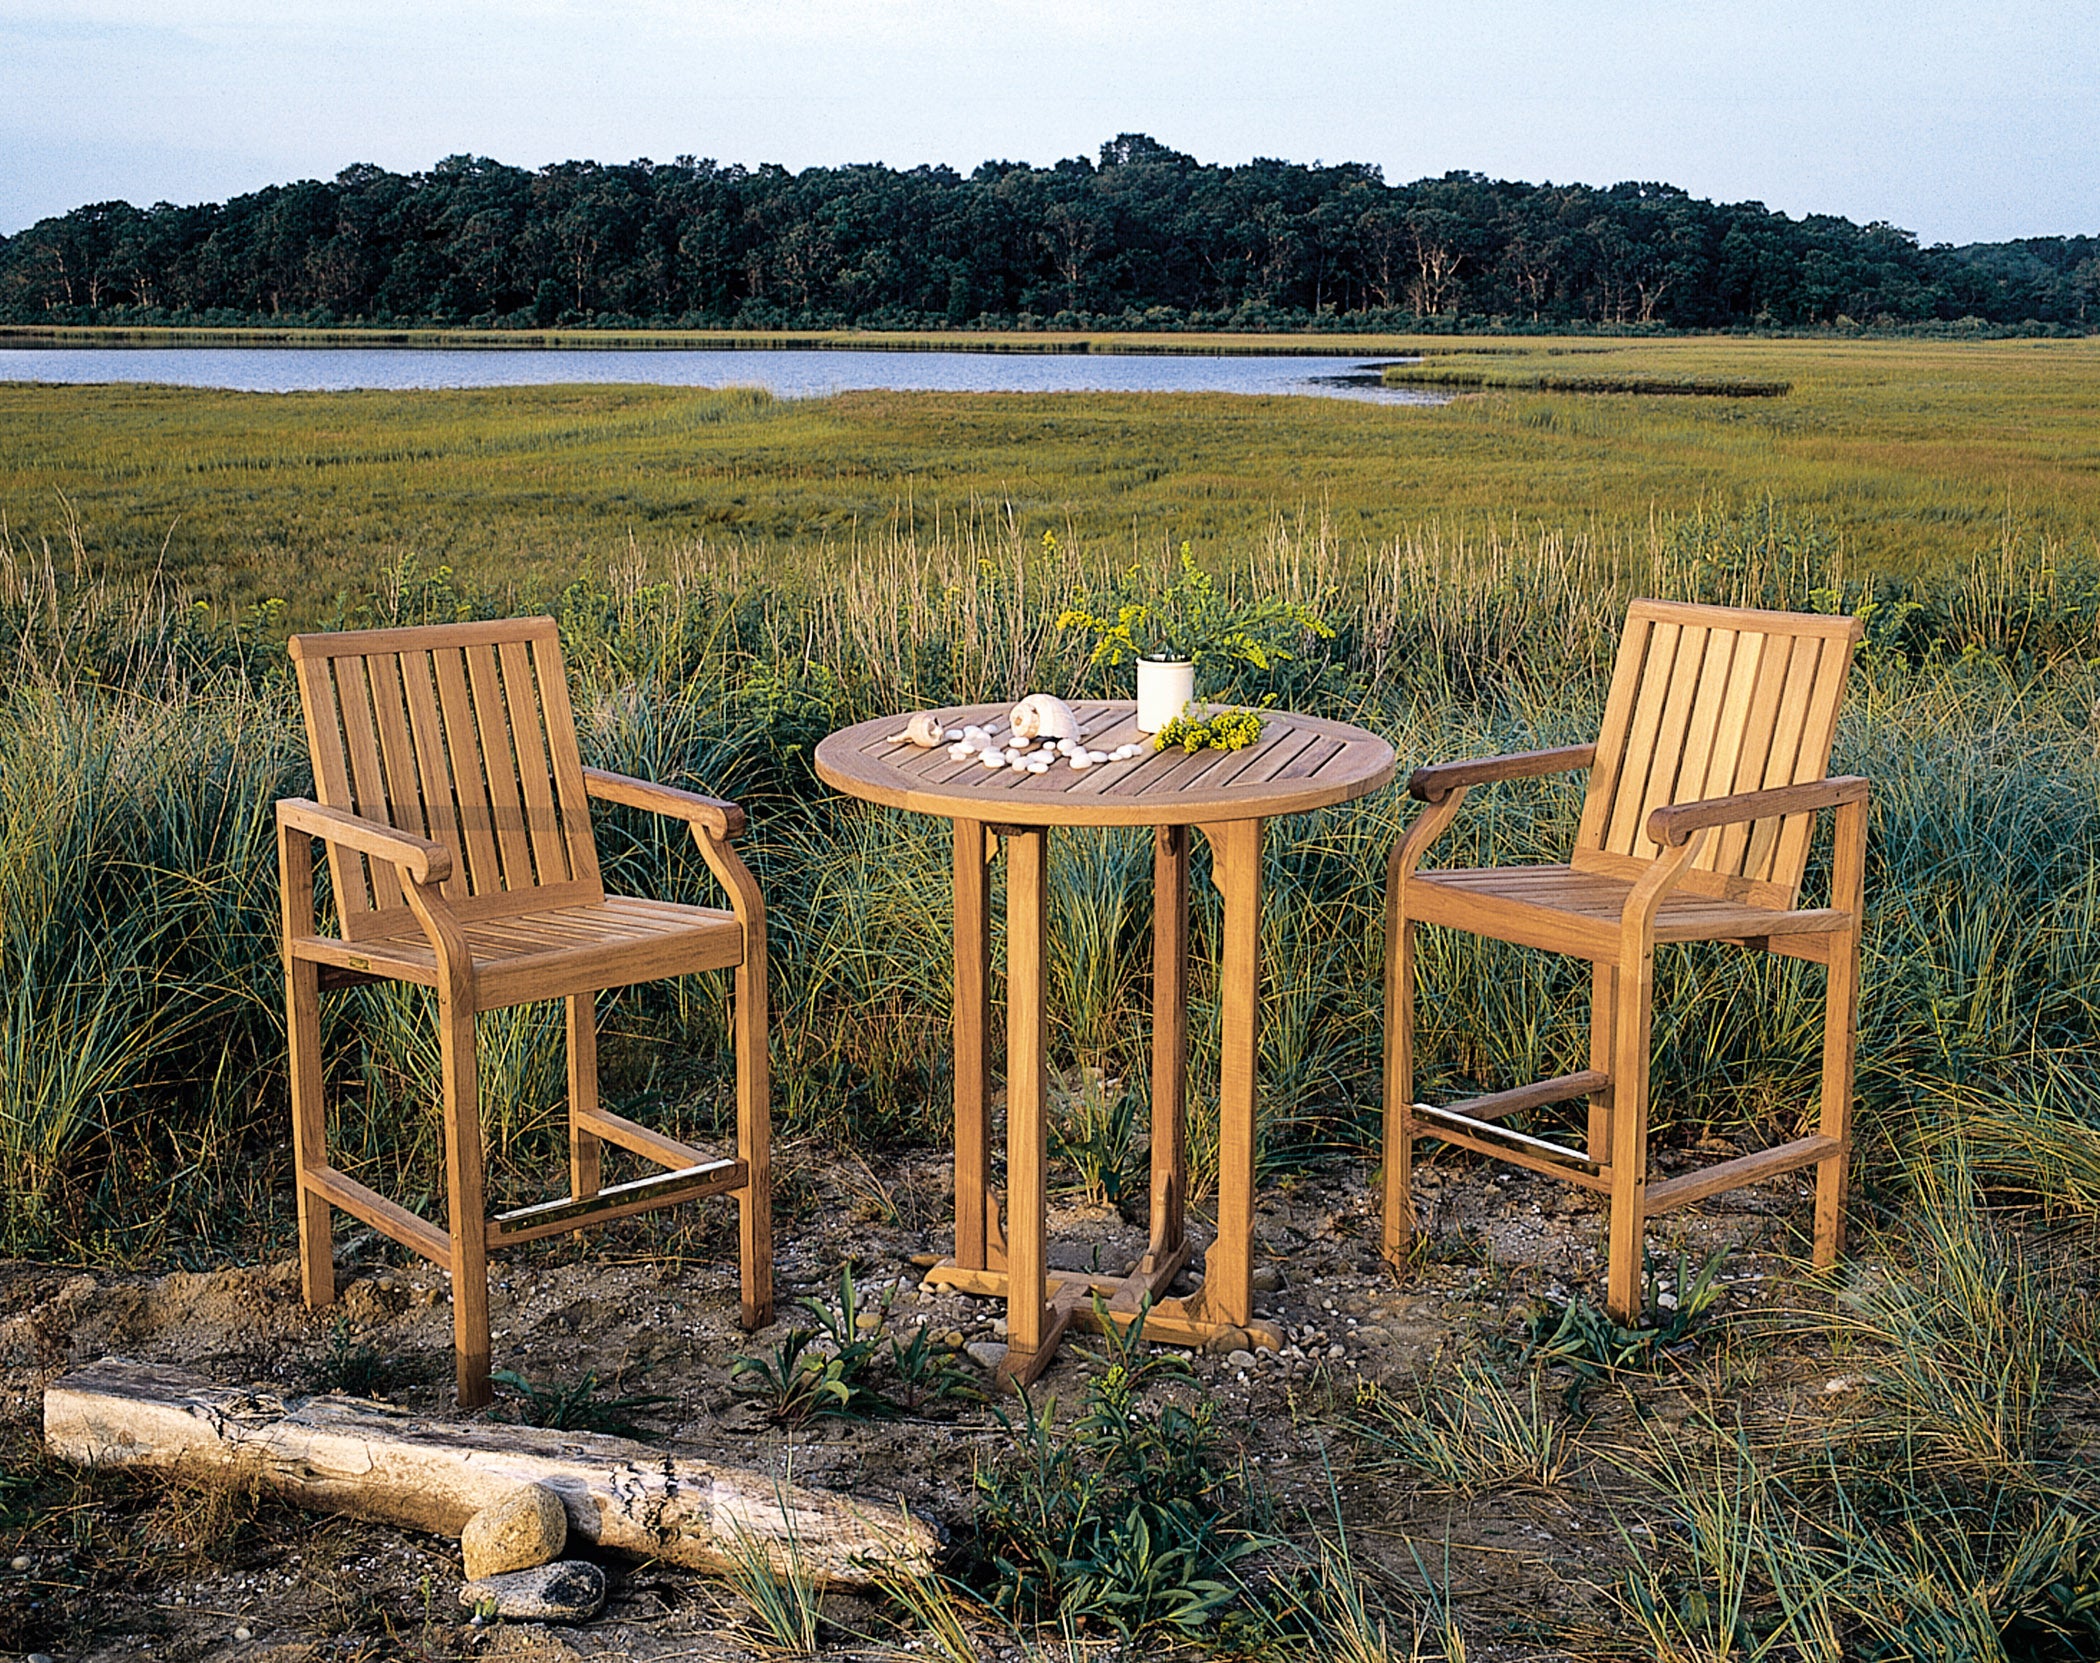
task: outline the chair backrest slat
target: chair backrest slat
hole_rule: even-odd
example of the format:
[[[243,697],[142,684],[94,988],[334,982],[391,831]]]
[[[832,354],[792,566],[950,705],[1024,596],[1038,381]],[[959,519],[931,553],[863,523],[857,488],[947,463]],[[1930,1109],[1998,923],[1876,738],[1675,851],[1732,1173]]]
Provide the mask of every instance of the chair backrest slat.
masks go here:
[[[530,843],[495,646],[489,641],[465,646],[464,650],[487,764],[487,777],[500,847],[503,882],[507,887],[530,888],[533,882]]]
[[[1862,629],[1857,619],[1639,601],[1629,608],[1577,838],[1575,865],[1590,869],[1628,873],[1660,853],[1647,834],[1647,820],[1656,807],[1818,779],[1827,773],[1845,677]],[[1813,815],[1795,815],[1721,829],[1697,863],[1692,886],[1769,905],[1793,905],[1805,868]]]
[[[292,642],[320,801],[445,844],[455,859],[444,893],[465,916],[482,916],[603,898],[563,661],[551,618],[294,637]],[[414,927],[392,867],[337,847],[329,854],[343,932],[355,940]]]

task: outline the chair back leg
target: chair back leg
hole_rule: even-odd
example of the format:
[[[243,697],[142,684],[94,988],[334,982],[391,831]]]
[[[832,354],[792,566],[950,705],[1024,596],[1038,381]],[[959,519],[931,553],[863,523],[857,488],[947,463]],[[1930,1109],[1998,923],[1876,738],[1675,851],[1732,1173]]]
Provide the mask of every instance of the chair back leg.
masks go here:
[[[457,1400],[462,1408],[482,1407],[491,1401],[485,1191],[479,1109],[475,1014],[471,1006],[442,991],[439,1000],[440,1044],[446,1155]]]
[[[1590,1068],[1610,1077],[1615,1063],[1617,995],[1617,967],[1613,963],[1593,963],[1591,1015]],[[1611,1116],[1614,1097],[1610,1085],[1589,1096],[1587,1151],[1594,1163],[1608,1166],[1612,1158]]]
[[[309,1307],[324,1307],[335,1301],[336,1285],[332,1254],[332,1208],[326,1199],[307,1184],[307,1173],[326,1160],[325,1106],[320,1045],[318,966],[288,956],[286,962],[288,1059],[302,1290]]]
[[[565,1001],[568,1074],[570,1194],[573,1199],[587,1199],[599,1194],[602,1181],[602,1140],[586,1128],[583,1122],[600,1108],[595,999],[590,992],[568,996]]]
[[[1386,1035],[1383,1078],[1383,1148],[1384,1152],[1383,1251],[1388,1262],[1399,1267],[1411,1250],[1414,1231],[1412,1188],[1415,962],[1415,925],[1405,917],[1402,905],[1389,905],[1385,953]]]

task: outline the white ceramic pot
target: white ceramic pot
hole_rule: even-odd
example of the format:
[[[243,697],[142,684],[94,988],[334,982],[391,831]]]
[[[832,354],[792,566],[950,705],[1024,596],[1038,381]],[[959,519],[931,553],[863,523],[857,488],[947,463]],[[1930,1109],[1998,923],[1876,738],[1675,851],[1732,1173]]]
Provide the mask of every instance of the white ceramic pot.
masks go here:
[[[1182,714],[1193,698],[1193,663],[1187,660],[1168,661],[1140,658],[1137,662],[1137,726],[1141,732],[1156,733]]]

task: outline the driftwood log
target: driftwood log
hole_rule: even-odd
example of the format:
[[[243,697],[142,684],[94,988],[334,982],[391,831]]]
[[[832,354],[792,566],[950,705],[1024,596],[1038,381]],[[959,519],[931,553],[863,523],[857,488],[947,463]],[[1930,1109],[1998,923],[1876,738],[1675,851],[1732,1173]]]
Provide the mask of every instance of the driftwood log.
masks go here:
[[[506,1425],[433,1421],[387,1406],[332,1394],[288,1402],[263,1393],[212,1383],[176,1368],[109,1359],[57,1378],[44,1391],[44,1433],[49,1452],[79,1465],[149,1468],[215,1482],[251,1483],[305,1506],[457,1537],[470,1516],[520,1481],[545,1484],[563,1500],[572,1541],[705,1569],[721,1569],[762,1551],[776,1570],[843,1584],[863,1584],[879,1573],[921,1575],[930,1571],[938,1540],[934,1527],[898,1508],[789,1484],[762,1473],[679,1457],[620,1437]]]

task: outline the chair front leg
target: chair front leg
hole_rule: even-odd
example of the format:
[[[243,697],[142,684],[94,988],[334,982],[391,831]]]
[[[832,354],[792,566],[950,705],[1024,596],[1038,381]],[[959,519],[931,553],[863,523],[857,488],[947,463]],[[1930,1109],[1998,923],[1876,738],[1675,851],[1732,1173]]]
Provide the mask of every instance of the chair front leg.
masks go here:
[[[1653,942],[1641,941],[1613,970],[1615,1005],[1610,1071],[1613,1080],[1609,1113],[1611,1183],[1608,1234],[1607,1311],[1617,1321],[1630,1327],[1640,1314],[1645,1231],[1646,1157],[1654,971]]]
[[[774,1288],[772,1264],[773,1242],[770,1202],[770,1105],[768,964],[762,913],[755,932],[747,928],[744,959],[734,974],[734,1038],[737,1114],[737,1151],[746,1168],[746,1183],[737,1193],[739,1213],[742,1324],[748,1331],[763,1328],[773,1321]]]
[[[478,1006],[472,958],[463,931],[435,885],[418,884],[404,873],[403,891],[432,945],[438,972],[438,1014],[451,1268],[457,1398],[462,1408],[482,1407],[491,1401],[484,1148],[480,1129],[476,1021]]]
[[[1466,786],[1457,786],[1418,815],[1389,854],[1386,892],[1385,991],[1385,1038],[1383,1080],[1383,1253],[1396,1268],[1410,1250],[1414,1227],[1411,1181],[1414,1128],[1413,1116],[1415,936],[1407,908],[1407,885],[1427,853],[1459,813],[1467,795]]]
[[[1851,926],[1831,940],[1827,973],[1819,1132],[1838,1142],[1838,1152],[1818,1163],[1813,1264],[1816,1269],[1832,1268],[1843,1251],[1855,1065],[1860,946],[1863,932],[1864,868],[1868,806],[1864,801],[1839,806],[1834,817],[1832,906],[1850,912]]]
[[[310,834],[280,822],[278,830],[282,943],[286,994],[288,1070],[302,1290],[309,1307],[329,1306],[337,1296],[332,1253],[332,1208],[324,1197],[309,1187],[305,1178],[313,1168],[326,1163],[325,1086],[321,1053],[318,966],[291,953],[291,938],[313,929],[312,841]]]
[[[475,1011],[471,997],[462,998],[450,988],[439,989],[439,1021],[454,1326],[457,1397],[461,1408],[481,1407],[491,1402],[484,1156],[479,1117]]]
[[[1619,1322],[1630,1325],[1639,1317],[1644,1247],[1647,1177],[1646,1138],[1649,1106],[1654,985],[1654,922],[1664,900],[1704,852],[1713,835],[1712,827],[1695,830],[1682,846],[1663,849],[1630,891],[1621,916],[1618,963],[1612,973],[1613,1034],[1609,1117],[1611,1180],[1608,1243],[1607,1311]]]
[[[733,1048],[736,1079],[738,1157],[746,1163],[746,1182],[738,1192],[742,1321],[747,1331],[761,1328],[773,1321],[773,1242],[770,1203],[770,1112],[769,1011],[766,909],[759,886],[728,840],[697,821],[690,828],[705,861],[728,896],[743,933],[743,955],[734,974]]]

